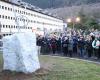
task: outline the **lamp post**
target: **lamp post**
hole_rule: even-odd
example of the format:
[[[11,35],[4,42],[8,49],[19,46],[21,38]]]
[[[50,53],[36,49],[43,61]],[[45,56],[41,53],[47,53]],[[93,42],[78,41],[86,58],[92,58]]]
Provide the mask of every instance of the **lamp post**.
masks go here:
[[[75,17],[77,18],[69,18],[67,19],[67,23],[72,23],[73,25],[73,29],[74,31],[75,23],[81,22],[79,21],[81,20],[80,17]]]

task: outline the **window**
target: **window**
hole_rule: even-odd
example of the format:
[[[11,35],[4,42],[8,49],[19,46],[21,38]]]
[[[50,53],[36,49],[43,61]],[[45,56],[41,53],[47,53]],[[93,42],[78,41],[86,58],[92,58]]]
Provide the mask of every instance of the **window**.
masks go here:
[[[27,14],[30,15],[30,13]]]
[[[22,26],[22,29],[25,29],[25,26]]]
[[[17,26],[14,27],[17,28]]]
[[[5,25],[3,25],[3,28],[5,28]]]
[[[41,30],[38,26],[37,29],[37,30]]]
[[[20,20],[21,21],[22,21],[21,17]]]
[[[7,19],[7,16],[5,16],[5,19]]]
[[[13,19],[11,16],[11,21]]]
[[[3,34],[4,37],[6,34]]]
[[[2,39],[2,35],[0,35],[0,39]]]
[[[36,21],[33,22],[36,23]]]
[[[25,15],[25,12],[24,13]]]
[[[7,10],[7,7],[5,7],[5,10]]]
[[[29,28],[32,29],[32,27]]]
[[[32,23],[32,20],[31,21]]]
[[[9,10],[10,10],[9,6],[8,9]]]
[[[21,11],[20,12],[21,14]]]
[[[2,15],[2,18],[4,18],[4,15]]]
[[[15,25],[12,27],[15,28]]]
[[[18,12],[19,14],[19,9]]]
[[[22,11],[22,14],[24,14],[24,11]]]
[[[13,28],[13,25],[11,25],[11,28]]]
[[[4,6],[2,6],[2,9],[4,9]]]
[[[9,27],[10,29],[10,24]]]
[[[35,17],[36,17],[35,13],[34,16]]]
[[[12,12],[12,7],[11,10]]]
[[[22,20],[25,22],[25,19]]]
[[[15,20],[15,17],[13,17],[13,20]]]
[[[11,8],[8,9],[11,11]]]
[[[10,19],[9,15],[8,18],[9,19]]]
[[[6,25],[6,29],[8,26],[9,25]]]
[[[19,18],[16,19],[19,20]]]
[[[2,28],[2,25],[0,23],[0,28]]]
[[[27,16],[27,11],[26,14]]]
[[[21,19],[22,21],[24,20],[22,19]]]
[[[33,16],[33,14],[30,15]]]
[[[14,11],[17,12],[17,10]]]
[[[27,21],[30,22],[30,20]]]
[[[27,27],[28,29],[30,28],[28,27]]]

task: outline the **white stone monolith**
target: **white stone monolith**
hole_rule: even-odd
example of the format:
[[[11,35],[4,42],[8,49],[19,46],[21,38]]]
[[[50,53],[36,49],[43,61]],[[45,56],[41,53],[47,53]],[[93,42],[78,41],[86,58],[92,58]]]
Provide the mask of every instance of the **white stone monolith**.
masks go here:
[[[36,43],[36,37],[34,33],[17,33],[10,36],[7,36],[3,38],[3,55],[4,63],[3,68],[4,70],[8,70],[20,72],[29,73],[35,72],[36,70],[40,68],[40,64],[39,62],[37,50]]]

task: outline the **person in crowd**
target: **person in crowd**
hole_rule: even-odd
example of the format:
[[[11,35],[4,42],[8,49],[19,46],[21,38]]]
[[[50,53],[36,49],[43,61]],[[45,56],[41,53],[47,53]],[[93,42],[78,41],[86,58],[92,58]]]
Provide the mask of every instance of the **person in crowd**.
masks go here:
[[[44,37],[42,37],[41,46],[41,53],[43,54],[47,54],[47,39]]]
[[[51,43],[51,48],[54,55],[56,52],[57,46],[57,42],[55,37],[54,36],[51,40],[50,45]]]
[[[68,49],[68,53],[70,57],[72,57],[73,51],[73,41],[72,37],[69,38]]]
[[[100,56],[99,50],[100,44],[100,42],[96,36],[95,39],[92,43],[92,47],[94,48],[94,53],[95,55],[99,60]]]
[[[50,54],[51,50],[51,46],[50,41],[51,40],[48,36],[47,38],[47,43],[46,41],[47,45],[46,50],[47,54]]]
[[[73,52],[74,56],[77,56],[77,51],[78,39],[75,35],[73,38]]]
[[[100,60],[100,44],[99,46],[98,57]],[[99,43],[100,41],[100,33],[98,37]]]
[[[79,55],[80,57],[84,58],[84,50],[85,42],[83,36],[80,36],[79,41],[78,39],[78,43]]]
[[[91,32],[90,35],[92,39],[93,42],[95,38],[95,37],[94,33]]]
[[[65,37],[62,43],[62,47],[64,55],[65,56],[69,55],[68,54],[68,45],[69,41],[68,37]]]
[[[61,52],[61,38],[59,38],[61,37],[57,38],[57,53],[60,54]]]
[[[41,36],[38,36],[37,39],[36,44],[37,42],[38,50],[38,54],[40,54],[41,47],[42,43],[41,44],[42,40]]]
[[[88,58],[92,57],[93,53],[92,44],[92,39],[89,35],[86,42],[86,49],[88,56],[87,54]]]
[[[98,32],[92,31],[93,32],[89,31],[86,35],[85,33],[86,32],[81,30],[79,31],[73,31],[72,33],[72,29],[71,31],[68,32],[72,34],[73,33],[74,35],[70,37],[65,37],[70,35],[65,34],[60,36],[55,35],[57,36],[56,37],[46,36],[43,37],[39,36],[38,35],[37,40],[38,52],[40,55],[40,50],[42,54],[49,54],[51,51],[54,55],[56,53],[58,54],[62,54],[62,52],[64,56],[70,55],[68,56],[73,57],[80,55],[78,56],[81,57],[85,58],[87,56],[89,59],[91,56],[91,59],[94,58],[95,55],[99,60],[100,58],[100,34]],[[99,37],[96,36],[97,32],[99,36]],[[41,47],[41,51],[40,49]]]

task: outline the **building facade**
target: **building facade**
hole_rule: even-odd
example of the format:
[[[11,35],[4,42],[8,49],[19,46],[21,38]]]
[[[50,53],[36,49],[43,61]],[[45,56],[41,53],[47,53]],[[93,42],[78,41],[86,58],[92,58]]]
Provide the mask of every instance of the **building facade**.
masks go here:
[[[37,34],[41,34],[42,36],[45,32],[54,31],[63,31],[63,24],[64,26],[63,20],[61,20],[52,16],[38,11],[31,9],[25,8],[27,7],[20,6],[16,4],[9,2],[4,1],[0,1],[0,34],[2,33],[4,35],[13,33],[18,32],[36,32]]]

